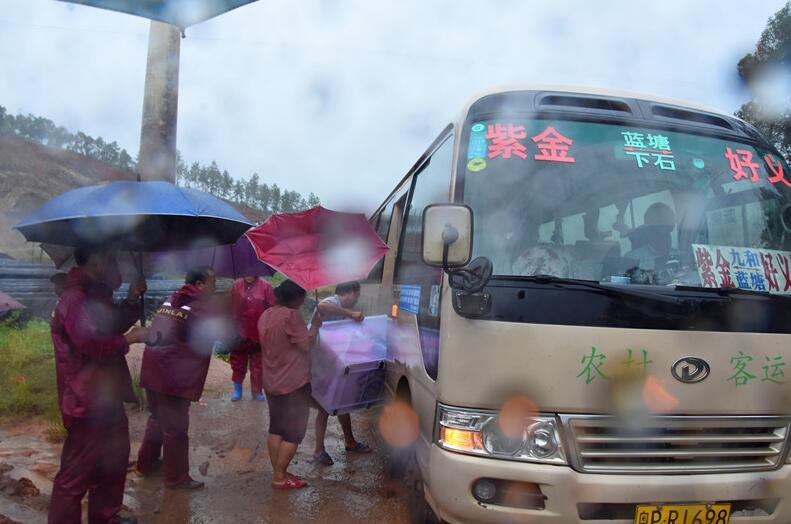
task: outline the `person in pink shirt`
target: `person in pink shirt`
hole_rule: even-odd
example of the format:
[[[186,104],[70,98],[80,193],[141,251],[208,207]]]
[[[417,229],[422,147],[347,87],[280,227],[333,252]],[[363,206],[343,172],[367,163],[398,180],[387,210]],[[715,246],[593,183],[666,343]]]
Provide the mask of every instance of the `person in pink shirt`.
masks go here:
[[[265,310],[275,305],[275,299],[272,285],[257,276],[247,276],[241,279],[236,280],[231,291],[232,312],[240,342],[230,354],[230,364],[233,372],[232,377],[234,390],[231,400],[236,402],[242,398],[242,386],[249,362],[251,392],[254,399],[263,401],[261,370],[261,358],[257,324],[260,317]]]
[[[321,323],[321,316],[316,312],[308,329],[299,310],[305,301],[306,291],[292,281],[286,280],[275,289],[276,305],[266,310],[257,322],[261,348],[263,385],[269,409],[270,422],[269,426],[268,449],[273,471],[272,487],[276,489],[297,489],[307,487],[307,481],[289,473],[287,469],[306,433],[310,407],[313,403],[310,387],[310,351],[318,334]]]

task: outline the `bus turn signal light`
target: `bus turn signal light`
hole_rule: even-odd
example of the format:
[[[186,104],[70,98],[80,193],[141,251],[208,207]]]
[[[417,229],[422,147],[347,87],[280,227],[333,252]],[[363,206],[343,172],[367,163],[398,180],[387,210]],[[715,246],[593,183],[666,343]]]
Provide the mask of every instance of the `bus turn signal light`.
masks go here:
[[[399,306],[396,304],[394,304],[391,309],[391,315],[393,318],[397,318],[399,310]]]
[[[441,439],[444,447],[460,451],[466,451],[471,452],[483,449],[483,443],[481,433],[467,430],[447,427],[441,427]]]

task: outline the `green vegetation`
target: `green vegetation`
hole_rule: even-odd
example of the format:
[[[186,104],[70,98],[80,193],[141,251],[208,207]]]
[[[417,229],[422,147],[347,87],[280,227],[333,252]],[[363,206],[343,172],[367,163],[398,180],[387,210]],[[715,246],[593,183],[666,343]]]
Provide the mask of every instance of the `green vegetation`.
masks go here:
[[[295,191],[282,190],[277,184],[262,183],[258,174],[254,172],[250,178],[234,178],[226,170],[222,170],[214,161],[207,165],[202,165],[196,162],[188,164],[177,151],[177,184],[207,192],[219,197],[260,211],[267,216],[274,213],[289,213],[312,208],[320,203],[319,198],[312,193],[306,197]],[[126,150],[120,147],[115,141],[109,142],[100,137],[92,137],[80,131],[74,133],[46,118],[28,114],[10,115],[5,107],[0,106],[0,134],[11,134],[47,146],[65,149],[109,164],[125,171],[136,172],[137,163]]]
[[[65,435],[58,408],[54,355],[51,340],[49,323],[39,320],[33,320],[26,323],[19,323],[13,320],[0,321],[0,418],[11,420],[34,417],[48,425],[48,435],[53,440],[61,440]]]
[[[296,191],[283,190],[276,184],[269,185],[265,183],[261,183],[259,175],[255,173],[248,179],[233,179],[225,169],[221,171],[215,161],[206,167],[196,162],[188,166],[179,156],[177,163],[177,183],[186,187],[195,188],[260,211],[267,216],[276,213],[290,213],[308,209],[320,204],[320,199],[312,192],[306,199]]]
[[[756,50],[744,56],[739,62],[737,67],[739,75],[745,84],[753,92],[753,99],[745,104],[737,111],[735,115],[756,126],[789,162],[791,159],[791,94],[786,90],[782,100],[762,98],[758,86],[774,77],[774,81],[788,82],[788,66],[791,61],[791,1],[770,18],[756,45]]]

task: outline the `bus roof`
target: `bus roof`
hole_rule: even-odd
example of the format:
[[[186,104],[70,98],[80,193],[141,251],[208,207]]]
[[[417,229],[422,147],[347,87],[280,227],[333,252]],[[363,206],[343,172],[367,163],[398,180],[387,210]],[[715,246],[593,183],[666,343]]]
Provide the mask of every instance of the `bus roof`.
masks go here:
[[[578,86],[543,84],[516,84],[491,87],[480,92],[468,100],[464,107],[457,124],[461,126],[474,106],[489,96],[506,95],[510,93],[566,93],[570,95],[593,96],[606,97],[610,99],[622,99],[632,106],[637,102],[664,105],[712,115],[718,121],[725,120],[731,123],[724,122],[710,127],[720,127],[719,132],[726,128],[728,133],[743,136],[761,137],[758,131],[750,124],[733,115],[718,109],[677,99],[619,90]],[[413,173],[427,155],[427,149],[412,166],[389,194],[382,204],[377,207],[373,214],[381,210],[388,200],[408,177]],[[741,122],[742,126],[733,126],[733,122]],[[448,125],[438,139],[448,130]],[[705,125],[698,122],[692,125]],[[436,138],[429,149],[437,142]]]
[[[471,98],[465,105],[461,119],[465,117],[474,103],[487,96],[520,91],[537,91],[560,92],[572,94],[593,95],[626,98],[684,107],[690,109],[737,119],[734,115],[718,109],[682,100],[641,93],[593,87],[545,84],[516,84],[510,85],[497,86],[483,90]]]

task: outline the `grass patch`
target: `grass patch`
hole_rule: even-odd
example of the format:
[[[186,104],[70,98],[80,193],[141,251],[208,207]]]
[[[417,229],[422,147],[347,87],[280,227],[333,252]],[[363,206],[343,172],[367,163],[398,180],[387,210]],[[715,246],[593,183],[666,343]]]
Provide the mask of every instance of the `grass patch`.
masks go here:
[[[58,407],[55,362],[49,324],[41,320],[32,320],[25,323],[10,321],[0,322],[0,418],[15,420],[34,418],[46,424],[50,438],[58,439],[65,435]]]

